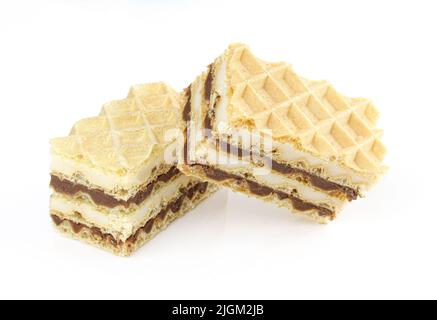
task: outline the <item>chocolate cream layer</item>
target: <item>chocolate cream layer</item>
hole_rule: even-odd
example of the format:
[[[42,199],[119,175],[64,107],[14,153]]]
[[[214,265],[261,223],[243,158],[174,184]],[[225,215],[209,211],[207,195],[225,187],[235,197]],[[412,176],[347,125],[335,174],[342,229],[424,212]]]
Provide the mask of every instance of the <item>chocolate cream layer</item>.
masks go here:
[[[357,199],[359,193],[353,188],[336,183],[299,168],[293,167],[287,164],[281,163],[273,159],[265,159],[267,163],[271,163],[271,169],[282,174],[294,177],[299,177],[299,179],[309,185],[332,194],[342,196],[346,198],[350,201]],[[207,109],[204,121],[204,127],[208,133],[212,130],[212,125],[215,114],[216,105],[210,106],[210,99],[212,90],[213,72],[212,64],[210,67],[204,85],[204,99],[207,105]],[[214,140],[213,143],[220,146],[225,151],[229,154],[238,156],[240,158],[257,156],[249,151],[236,146],[232,145],[227,142]],[[191,88],[189,87],[186,92],[187,98],[187,102],[184,107],[183,114],[183,119],[188,123],[191,119]],[[186,164],[188,164],[188,124],[185,134],[184,159]]]
[[[350,201],[357,199],[358,193],[353,189],[325,179],[302,169],[293,167],[287,164],[281,163],[275,160],[264,157],[265,163],[270,164],[272,170],[288,176],[297,177],[302,181],[324,191],[335,193],[346,196],[346,198]],[[249,157],[261,159],[261,157],[254,153],[235,146],[223,141],[216,142],[220,145],[221,149],[228,153],[228,154],[236,156],[241,159],[244,157]]]
[[[293,195],[262,185],[257,182],[244,177],[215,168],[205,165],[195,164],[197,165],[192,165],[192,167],[201,169],[205,176],[210,179],[219,182],[228,180],[238,185],[246,184],[251,193],[257,196],[264,197],[275,195],[280,200],[290,200],[296,210],[301,211],[316,210],[319,216],[334,218],[335,216],[335,212],[329,209],[303,200]]]
[[[134,196],[127,200],[121,200],[105,193],[103,190],[91,188],[87,186],[69,181],[69,180],[59,178],[58,176],[52,174],[50,185],[57,193],[73,196],[80,193],[89,195],[95,204],[110,208],[114,208],[120,206],[127,208],[132,204],[139,205],[151,195],[156,186],[160,182],[165,183],[169,181],[173,178],[183,174],[174,166],[167,172],[160,175],[153,181],[147,185]]]
[[[164,221],[167,216],[171,214],[175,214],[180,211],[183,203],[186,198],[191,200],[198,194],[204,194],[208,187],[208,182],[202,182],[182,191],[182,195],[169,203],[153,218],[148,221],[144,226],[140,228],[130,237],[126,241],[116,240],[114,236],[110,234],[102,232],[102,230],[96,227],[90,227],[83,224],[75,222],[71,220],[62,218],[54,214],[50,216],[57,227],[65,221],[69,223],[74,233],[79,234],[84,229],[88,229],[94,235],[102,239],[106,239],[108,241],[114,246],[119,246],[126,243],[134,244],[137,240],[140,233],[144,231],[147,235],[151,232],[155,224],[159,221]]]

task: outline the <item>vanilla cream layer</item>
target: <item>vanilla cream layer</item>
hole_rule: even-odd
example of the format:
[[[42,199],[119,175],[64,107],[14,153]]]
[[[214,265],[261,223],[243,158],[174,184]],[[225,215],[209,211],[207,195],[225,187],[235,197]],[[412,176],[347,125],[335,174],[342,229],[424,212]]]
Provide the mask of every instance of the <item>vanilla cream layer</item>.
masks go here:
[[[325,171],[323,178],[328,177],[332,180],[343,183],[346,178],[351,186],[360,190],[366,190],[376,181],[377,177],[373,175],[368,175],[364,173],[345,167],[340,163],[316,157],[309,153],[298,150],[291,144],[286,144],[267,139],[264,136],[263,140],[270,144],[273,150],[278,150],[275,154],[275,160],[282,161],[286,163],[293,164],[297,162],[302,162],[306,163],[311,167],[322,167]],[[215,80],[213,94],[211,98],[211,104],[214,104],[218,94],[220,98],[215,111],[215,119],[219,136],[224,137],[239,137],[244,141],[251,141],[251,136],[253,140],[253,134],[246,129],[242,128],[233,128],[228,121],[228,107],[229,101],[227,79],[227,62],[222,58],[216,66]],[[194,109],[199,110],[200,108],[195,106]],[[198,98],[193,101],[198,101]]]
[[[215,149],[210,147],[207,142],[198,145],[196,152],[196,158],[199,163],[212,166],[228,172],[240,175],[248,174],[254,177],[258,182],[275,190],[280,190],[288,193],[295,188],[299,197],[303,200],[316,204],[328,204],[337,210],[341,208],[346,202],[338,198],[329,196],[327,193],[319,191],[307,185],[296,180],[274,172],[275,171],[267,170],[255,166],[248,161],[238,159],[237,157]]]
[[[70,181],[84,185],[100,189],[113,196],[118,199],[124,200],[128,200],[137,193],[139,188],[149,181],[152,175],[152,170],[160,166],[168,166],[170,169],[170,164],[164,163],[164,158],[151,159],[154,161],[149,161],[139,170],[130,174],[122,175],[118,175],[100,170],[96,168],[90,167],[82,163],[61,156],[53,152],[52,153],[51,172],[69,179]]]
[[[162,207],[175,198],[179,197],[179,189],[186,186],[195,179],[186,176],[182,176],[162,187],[158,192],[148,198],[135,210],[127,214],[118,207],[102,212],[99,208],[89,203],[78,200],[55,192],[51,197],[50,202],[50,209],[63,213],[67,219],[69,217],[75,218],[76,213],[80,213],[83,219],[90,224],[103,230],[105,233],[109,233],[122,240],[129,238],[137,229],[141,227],[149,220],[160,211]]]

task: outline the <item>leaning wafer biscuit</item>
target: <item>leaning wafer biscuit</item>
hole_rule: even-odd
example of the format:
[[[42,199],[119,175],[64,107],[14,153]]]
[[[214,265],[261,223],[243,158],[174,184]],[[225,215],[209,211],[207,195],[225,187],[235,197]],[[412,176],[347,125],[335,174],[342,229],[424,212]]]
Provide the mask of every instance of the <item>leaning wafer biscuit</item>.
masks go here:
[[[183,111],[185,144],[180,168],[184,173],[225,186],[248,195],[257,197],[323,222],[332,220],[345,203],[363,195],[380,177],[387,169],[382,163],[386,150],[381,141],[382,131],[376,128],[378,112],[370,100],[343,96],[326,81],[309,81],[297,75],[288,63],[271,63],[260,60],[243,44],[232,44],[227,51],[210,65],[209,70],[198,77],[185,92],[185,106]]]
[[[50,205],[51,217],[57,229],[69,236],[108,250],[119,255],[128,256],[174,220],[190,210],[216,190],[215,186],[184,175],[176,166],[176,157],[168,159],[166,155],[175,139],[174,134],[167,134],[180,126],[180,95],[163,83],[134,86],[126,99],[105,104],[99,116],[82,120],[75,124],[69,136],[52,140],[51,186],[53,190]]]

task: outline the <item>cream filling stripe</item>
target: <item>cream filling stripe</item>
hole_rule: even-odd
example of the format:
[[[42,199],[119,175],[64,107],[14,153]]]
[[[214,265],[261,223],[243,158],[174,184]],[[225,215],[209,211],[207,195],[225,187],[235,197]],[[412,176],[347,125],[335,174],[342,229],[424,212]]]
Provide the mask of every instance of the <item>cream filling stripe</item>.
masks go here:
[[[52,195],[50,203],[51,210],[59,211],[67,217],[69,216],[74,217],[77,211],[82,215],[83,219],[95,226],[112,234],[117,235],[121,235],[122,241],[131,236],[136,230],[144,225],[147,221],[153,217],[162,206],[172,200],[179,195],[179,189],[188,185],[193,179],[186,176],[182,176],[167,185],[162,187],[157,193],[147,199],[135,210],[128,214],[122,213],[117,207],[110,210],[106,213],[102,213],[96,206],[56,193]]]
[[[152,174],[152,170],[164,160],[162,159],[156,159],[153,161],[148,161],[147,165],[134,175],[119,176],[117,175],[106,173],[76,161],[62,157],[58,154],[52,153],[51,172],[61,174],[68,178],[73,182],[88,185],[90,184],[104,190],[107,194],[112,195],[119,199],[127,200],[138,191],[137,189],[143,185]]]
[[[273,171],[267,174],[261,169],[252,165],[249,161],[240,160],[235,156],[231,156],[224,152],[217,152],[217,150],[210,148],[206,142],[205,144],[200,145],[196,151],[196,158],[203,164],[207,165],[216,163],[217,159],[219,159],[220,166],[212,165],[212,167],[217,167],[232,173],[243,175],[246,173],[254,176],[256,180],[263,184],[276,190],[282,190],[280,191],[296,189],[299,196],[302,200],[314,203],[325,203],[333,205],[337,209],[341,208],[346,202],[334,197],[329,196],[328,194],[314,189],[294,179],[278,174]]]

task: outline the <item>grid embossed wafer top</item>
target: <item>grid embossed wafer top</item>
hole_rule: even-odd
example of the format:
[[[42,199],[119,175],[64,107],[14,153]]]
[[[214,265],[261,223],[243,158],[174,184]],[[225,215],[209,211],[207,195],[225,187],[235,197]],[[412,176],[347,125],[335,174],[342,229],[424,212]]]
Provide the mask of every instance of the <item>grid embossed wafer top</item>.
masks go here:
[[[180,102],[180,95],[164,83],[154,83],[156,84],[139,85],[131,88],[128,98],[108,103],[103,106],[101,113],[98,117],[86,118],[76,123],[68,137],[58,138],[51,141],[54,152],[77,161],[84,162],[98,168],[123,174],[127,170],[136,168],[148,160],[154,150],[165,148],[171,141],[167,141],[166,132],[179,126]]]
[[[359,98],[349,98],[339,94],[327,81],[309,81],[297,75],[288,63],[270,63],[262,61],[253,55],[247,46],[240,44],[233,44],[227,51],[229,83],[232,94],[228,111],[231,125],[248,124],[280,141],[289,141],[295,143],[299,148],[317,155],[332,159],[336,159],[348,166],[361,172],[372,173],[378,173],[384,170],[382,163],[386,150],[381,141],[382,131],[376,128],[379,113],[370,100]]]

